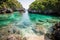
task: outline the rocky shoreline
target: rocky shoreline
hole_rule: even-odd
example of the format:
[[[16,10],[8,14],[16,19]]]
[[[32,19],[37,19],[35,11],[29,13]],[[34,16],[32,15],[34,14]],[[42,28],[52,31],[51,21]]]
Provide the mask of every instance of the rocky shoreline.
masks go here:
[[[53,29],[51,33],[46,33],[46,36],[52,40],[60,40],[60,22],[58,23],[56,23],[53,27],[52,25],[52,29]]]
[[[19,30],[15,27],[10,25],[11,26],[4,27],[1,29],[0,30],[0,40],[60,40],[60,23],[58,23],[54,25],[52,29],[53,29],[52,33],[43,35],[43,34],[38,36],[38,35],[31,34],[28,36],[24,37],[20,34],[22,34],[21,30]],[[38,31],[36,32],[40,31],[41,27],[40,30],[38,27],[36,31]],[[8,28],[8,29],[7,30],[7,28]],[[44,31],[45,31],[45,30],[44,29]],[[28,34],[27,33],[27,35],[28,35]]]
[[[52,37],[53,40],[60,40],[60,22],[58,23],[53,26]]]
[[[41,14],[49,15],[53,15],[60,16],[60,12],[55,11],[51,10],[44,10],[46,11],[38,10],[32,10],[28,9],[29,14],[30,13]]]
[[[15,9],[7,8],[4,8],[0,9],[0,14],[8,13],[12,13],[16,11],[23,12],[25,12],[25,9],[23,8]]]

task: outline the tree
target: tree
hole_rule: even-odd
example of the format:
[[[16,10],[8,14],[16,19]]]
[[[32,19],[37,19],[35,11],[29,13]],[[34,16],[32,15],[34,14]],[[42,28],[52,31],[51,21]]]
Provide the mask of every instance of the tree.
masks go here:
[[[31,4],[29,9],[40,10],[51,10],[49,9],[56,11],[60,11],[60,0],[37,0],[35,1]]]
[[[0,0],[0,8],[6,7],[7,8],[22,8],[22,5],[16,0]]]

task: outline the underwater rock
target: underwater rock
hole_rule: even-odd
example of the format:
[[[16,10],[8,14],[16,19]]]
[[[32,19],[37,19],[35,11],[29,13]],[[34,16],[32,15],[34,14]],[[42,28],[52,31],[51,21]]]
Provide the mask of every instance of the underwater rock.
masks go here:
[[[39,35],[42,35],[46,33],[46,29],[41,25],[36,25],[36,27],[32,29],[33,31],[34,32]]]
[[[10,26],[4,26],[4,27],[0,29],[0,40],[13,40],[14,37],[14,40],[21,40],[19,39],[21,35],[20,32],[21,31],[16,28],[9,25]],[[9,37],[11,37],[12,35],[12,38],[9,39]],[[13,33],[13,31],[14,31],[14,32]],[[20,35],[20,36],[19,37],[19,35]]]
[[[52,19],[51,20],[47,20],[47,22],[52,23],[57,23],[57,21]]]
[[[45,22],[42,20],[37,20],[40,22]]]
[[[31,23],[27,21],[25,22],[24,20],[23,24],[26,26],[30,26],[31,24]]]
[[[39,31],[35,30],[37,29],[32,29],[34,33],[38,34],[39,35],[43,35],[44,33],[45,32]]]
[[[12,34],[8,36],[7,39],[8,40],[22,40],[21,36],[14,34]]]
[[[46,31],[45,27],[44,27],[41,25],[36,25],[36,29],[37,31],[41,31],[45,33],[46,33]]]
[[[36,25],[43,25],[45,23],[43,22],[37,22]]]
[[[16,31],[16,29],[13,29],[13,33],[17,32]]]
[[[14,34],[17,33],[15,34],[20,34],[20,30],[14,29],[10,29],[9,31],[8,29],[8,33]]]

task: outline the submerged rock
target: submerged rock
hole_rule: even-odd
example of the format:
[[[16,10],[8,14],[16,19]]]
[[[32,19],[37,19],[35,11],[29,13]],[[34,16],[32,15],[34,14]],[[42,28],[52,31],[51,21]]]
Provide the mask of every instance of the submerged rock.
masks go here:
[[[20,40],[21,37],[20,36],[22,35],[20,33],[21,33],[20,30],[19,30],[13,26],[10,25],[9,26],[5,26],[0,29],[0,40],[13,40],[14,39],[14,40]],[[11,39],[10,37],[12,37]],[[10,39],[9,38],[10,38]]]
[[[21,36],[13,34],[11,36],[10,34],[7,38],[7,40],[22,40]]]
[[[45,27],[44,27],[40,25],[36,25],[36,27],[32,29],[36,34],[40,35],[44,35],[46,32],[46,31]]]

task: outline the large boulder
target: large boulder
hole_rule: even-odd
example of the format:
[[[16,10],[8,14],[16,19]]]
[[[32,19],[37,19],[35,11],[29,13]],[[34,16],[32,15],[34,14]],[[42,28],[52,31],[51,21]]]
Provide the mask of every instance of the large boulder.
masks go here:
[[[52,35],[54,40],[60,40],[60,22],[58,23],[53,26],[53,30]]]

